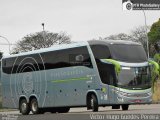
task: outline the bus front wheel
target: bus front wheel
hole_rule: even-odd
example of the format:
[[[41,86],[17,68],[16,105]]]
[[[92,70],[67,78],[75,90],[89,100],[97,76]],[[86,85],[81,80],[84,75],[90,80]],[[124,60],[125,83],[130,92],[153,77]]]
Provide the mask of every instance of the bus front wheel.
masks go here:
[[[122,106],[122,110],[128,110],[129,106],[130,105],[125,104],[123,105]]]
[[[97,112],[98,110],[98,102],[97,98],[93,93],[90,98],[90,105],[91,107],[93,112]]]
[[[22,99],[21,101],[20,99],[19,110],[20,108],[20,113],[22,113],[24,115],[28,115],[30,111],[30,109],[26,99]]]

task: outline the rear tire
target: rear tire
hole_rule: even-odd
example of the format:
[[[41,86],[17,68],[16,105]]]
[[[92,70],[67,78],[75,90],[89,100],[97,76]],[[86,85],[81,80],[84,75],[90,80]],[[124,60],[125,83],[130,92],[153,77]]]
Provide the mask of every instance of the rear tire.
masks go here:
[[[122,106],[122,110],[125,110],[123,111],[128,110],[129,106],[130,105],[125,104],[123,105]]]
[[[97,98],[93,93],[90,98],[90,102],[91,108],[93,112],[97,112],[98,110],[98,102]]]
[[[34,98],[31,100],[30,107],[33,114],[37,114],[42,113],[42,110],[41,112],[38,106],[38,102],[37,99]]]
[[[19,109],[21,114],[22,112],[22,115],[28,115],[30,111],[29,104],[28,104],[26,99],[22,99],[21,101],[20,99]]]

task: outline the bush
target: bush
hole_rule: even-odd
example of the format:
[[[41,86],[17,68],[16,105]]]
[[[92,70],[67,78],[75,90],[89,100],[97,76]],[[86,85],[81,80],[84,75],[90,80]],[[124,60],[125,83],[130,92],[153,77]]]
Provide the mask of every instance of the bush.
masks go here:
[[[154,88],[154,92],[152,98],[153,98],[153,102],[156,102],[154,103],[159,102],[160,102],[160,80],[158,80],[155,84]]]

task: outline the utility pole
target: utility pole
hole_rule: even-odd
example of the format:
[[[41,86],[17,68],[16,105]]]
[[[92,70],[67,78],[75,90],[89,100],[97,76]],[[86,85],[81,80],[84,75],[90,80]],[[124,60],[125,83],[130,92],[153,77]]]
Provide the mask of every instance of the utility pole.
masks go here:
[[[43,31],[43,38],[45,42],[45,32],[44,23],[42,23]]]
[[[44,32],[44,23],[42,23],[43,30]]]
[[[145,25],[146,38],[147,50],[147,56],[149,59],[149,48],[148,35],[147,36],[148,31],[147,28],[148,30],[147,26],[146,15],[144,10],[142,10],[144,15]]]

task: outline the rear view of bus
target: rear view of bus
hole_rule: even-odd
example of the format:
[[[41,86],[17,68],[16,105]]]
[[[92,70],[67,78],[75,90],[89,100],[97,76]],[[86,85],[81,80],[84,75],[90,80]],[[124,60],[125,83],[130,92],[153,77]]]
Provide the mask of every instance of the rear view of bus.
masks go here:
[[[151,86],[151,80],[150,69],[147,57],[145,52],[143,46],[137,43],[133,42],[121,41],[117,40],[113,41],[107,40],[109,41],[89,41],[90,46],[96,61],[97,66],[101,81],[101,91],[97,92],[99,93],[100,103],[102,106],[111,105],[113,109],[119,109],[121,104],[123,110],[128,110],[129,105],[132,104],[142,104],[151,103],[152,99]]]

